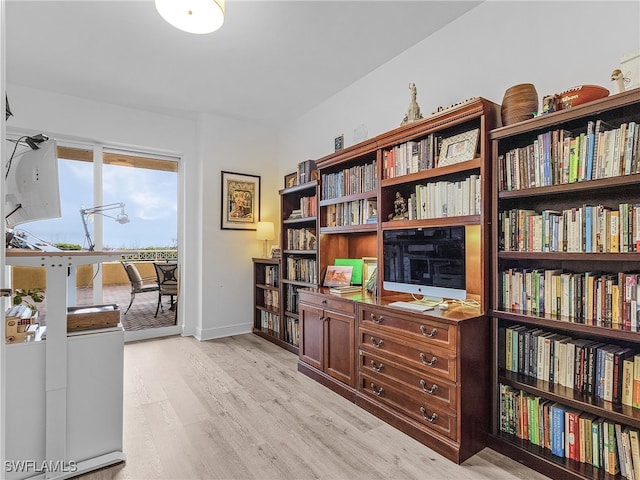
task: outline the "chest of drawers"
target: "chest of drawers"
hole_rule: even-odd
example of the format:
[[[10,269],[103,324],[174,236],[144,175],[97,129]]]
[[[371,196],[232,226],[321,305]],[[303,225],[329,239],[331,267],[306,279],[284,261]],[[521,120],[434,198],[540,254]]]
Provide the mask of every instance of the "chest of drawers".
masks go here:
[[[445,312],[436,311],[423,313],[406,312],[392,307],[359,303],[357,309],[357,348],[358,358],[356,403],[455,462],[460,463],[486,446],[486,435],[489,424],[489,334],[487,318],[470,314],[461,307],[455,307]]]

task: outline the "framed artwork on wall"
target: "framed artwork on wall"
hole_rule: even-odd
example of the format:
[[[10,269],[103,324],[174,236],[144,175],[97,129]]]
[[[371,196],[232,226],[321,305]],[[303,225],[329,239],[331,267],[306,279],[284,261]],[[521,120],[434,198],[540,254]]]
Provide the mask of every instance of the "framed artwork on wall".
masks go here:
[[[221,195],[221,229],[240,230],[257,230],[257,222],[260,220],[260,176],[251,175],[233,172],[221,171],[221,178],[222,182]]]

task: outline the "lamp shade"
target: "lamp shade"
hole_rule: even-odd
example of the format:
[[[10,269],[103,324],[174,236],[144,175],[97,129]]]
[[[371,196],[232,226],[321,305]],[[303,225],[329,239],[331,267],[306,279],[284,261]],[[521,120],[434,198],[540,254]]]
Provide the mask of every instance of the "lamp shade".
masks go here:
[[[256,236],[257,240],[273,240],[275,237],[274,226],[274,222],[257,222],[257,229]]]
[[[225,0],[155,0],[156,9],[167,22],[177,28],[186,32],[198,34],[210,33],[219,29],[224,22],[225,4]]]

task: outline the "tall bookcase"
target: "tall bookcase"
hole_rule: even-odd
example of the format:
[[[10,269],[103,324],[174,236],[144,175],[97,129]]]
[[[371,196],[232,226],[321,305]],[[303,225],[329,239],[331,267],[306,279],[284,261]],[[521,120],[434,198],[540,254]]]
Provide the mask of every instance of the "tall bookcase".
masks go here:
[[[282,273],[281,277],[282,289],[281,310],[282,314],[285,346],[294,353],[298,353],[299,339],[299,324],[298,289],[318,286],[318,249],[317,226],[317,194],[318,182],[314,180],[302,184],[286,188],[280,191],[281,205],[281,237]]]
[[[628,376],[640,373],[631,361],[640,351],[637,304],[640,263],[640,164],[637,129],[640,122],[640,88],[493,131],[492,243],[491,306],[493,347],[492,418],[491,447],[553,478],[573,479],[620,478],[635,463],[626,461],[630,441],[640,429],[640,408],[634,408],[628,395],[639,392]]]
[[[275,343],[283,345],[283,338],[285,330],[282,320],[281,309],[281,285],[280,281],[281,271],[281,264],[279,258],[253,258],[254,286],[254,315],[253,332]]]

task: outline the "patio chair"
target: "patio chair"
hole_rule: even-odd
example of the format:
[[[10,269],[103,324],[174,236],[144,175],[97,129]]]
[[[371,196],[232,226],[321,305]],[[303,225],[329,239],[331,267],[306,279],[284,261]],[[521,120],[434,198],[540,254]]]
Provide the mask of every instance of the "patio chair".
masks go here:
[[[154,317],[157,317],[159,311],[165,312],[162,306],[162,296],[170,296],[170,309],[178,312],[173,298],[178,296],[178,280],[177,275],[178,263],[163,263],[155,262],[154,265],[156,272],[159,289],[158,294],[158,303]]]
[[[135,298],[136,294],[159,291],[159,286],[156,277],[152,276],[146,277],[141,276],[135,264],[125,261],[121,261],[122,264],[127,274],[131,287],[131,297],[129,305],[124,313],[126,315],[132,305]]]

